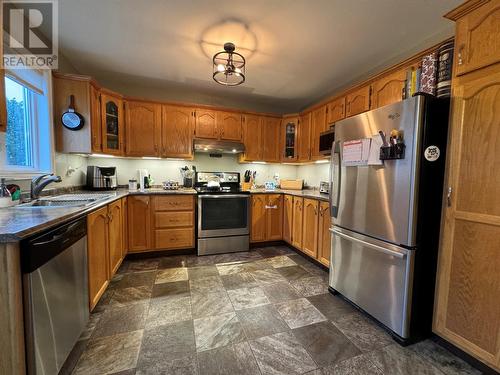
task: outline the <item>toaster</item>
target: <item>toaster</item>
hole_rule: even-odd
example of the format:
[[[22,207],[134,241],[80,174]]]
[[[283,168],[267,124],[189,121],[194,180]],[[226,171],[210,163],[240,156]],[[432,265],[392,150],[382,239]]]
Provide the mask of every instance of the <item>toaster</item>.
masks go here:
[[[117,188],[117,180],[116,167],[105,167],[91,166],[87,166],[87,173],[86,180],[87,188],[91,190],[113,190]]]
[[[328,182],[323,182],[325,181],[321,182],[320,181],[320,186],[319,191],[320,193],[329,194],[330,187],[330,183]]]

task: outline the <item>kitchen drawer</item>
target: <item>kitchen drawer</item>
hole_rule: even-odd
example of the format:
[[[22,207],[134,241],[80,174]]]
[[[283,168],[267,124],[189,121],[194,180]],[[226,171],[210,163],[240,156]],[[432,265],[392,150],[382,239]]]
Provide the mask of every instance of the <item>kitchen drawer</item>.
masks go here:
[[[155,237],[155,245],[156,249],[173,249],[194,248],[194,228],[180,228],[178,229],[159,229],[154,231]]]
[[[190,210],[194,210],[194,200],[192,195],[174,195],[170,196],[154,196],[154,211],[167,211]]]
[[[171,211],[173,212],[154,212],[154,218],[155,228],[164,228],[181,227],[194,226],[194,211],[183,211],[177,212]]]

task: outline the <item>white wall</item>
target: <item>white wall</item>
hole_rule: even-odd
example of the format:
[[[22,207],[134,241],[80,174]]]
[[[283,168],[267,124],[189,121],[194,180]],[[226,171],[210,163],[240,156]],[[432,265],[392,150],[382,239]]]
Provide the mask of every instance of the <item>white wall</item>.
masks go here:
[[[329,169],[330,163],[324,163],[322,164],[314,164],[299,166],[297,168],[297,178],[304,179],[305,184],[311,187],[319,187],[320,181],[329,181]]]

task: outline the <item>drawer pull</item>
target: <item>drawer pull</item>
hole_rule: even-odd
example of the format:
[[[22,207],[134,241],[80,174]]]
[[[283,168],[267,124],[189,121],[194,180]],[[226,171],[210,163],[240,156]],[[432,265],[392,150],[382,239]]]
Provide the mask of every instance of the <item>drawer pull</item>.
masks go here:
[[[265,208],[268,209],[276,209],[279,207],[277,205],[271,206],[266,205]]]

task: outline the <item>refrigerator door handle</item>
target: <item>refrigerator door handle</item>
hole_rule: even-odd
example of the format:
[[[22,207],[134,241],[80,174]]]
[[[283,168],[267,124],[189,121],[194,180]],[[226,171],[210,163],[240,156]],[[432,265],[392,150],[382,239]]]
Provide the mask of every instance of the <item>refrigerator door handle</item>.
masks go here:
[[[386,254],[392,256],[402,259],[406,257],[406,254],[402,253],[382,247],[362,240],[346,234],[339,231],[335,228],[331,229],[332,228],[328,229],[334,234],[342,238],[344,238],[350,241],[356,242],[370,248]]]
[[[331,211],[331,217],[338,217],[338,209],[340,197],[341,166],[340,141],[335,141],[332,145],[331,159],[330,166],[330,191],[329,198]]]

